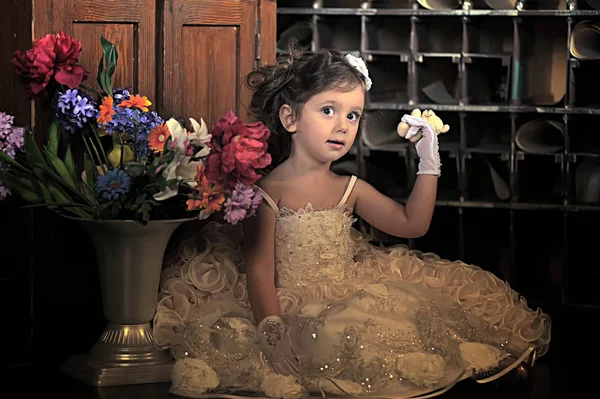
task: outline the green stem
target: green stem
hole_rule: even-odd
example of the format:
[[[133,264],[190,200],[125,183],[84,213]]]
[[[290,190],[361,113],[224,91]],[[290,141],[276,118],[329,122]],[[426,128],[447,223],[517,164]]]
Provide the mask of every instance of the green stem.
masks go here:
[[[122,136],[119,134],[118,136],[121,149],[120,155],[119,166],[120,169],[123,169],[124,148],[123,143]]]
[[[137,162],[137,158],[138,140],[138,131],[135,127],[134,130],[134,161]]]
[[[98,159],[98,160],[95,160],[94,153],[92,152],[86,139],[85,136],[82,135],[82,139],[84,144],[86,148],[86,150],[91,160],[92,160],[95,166],[96,162],[97,161],[101,164],[103,163]]]
[[[91,138],[90,141],[86,146],[89,151],[90,147],[90,144],[93,151],[92,155],[90,154],[92,159],[94,159],[93,154],[95,154],[96,158],[100,164],[101,168],[105,174],[109,171],[107,169],[108,165],[104,163],[99,154],[95,146],[91,141]],[[84,142],[86,142],[86,138],[84,137],[83,136]]]
[[[96,141],[100,149],[104,162],[107,166],[109,165],[109,161],[103,147],[98,135],[97,130],[97,128],[93,125],[91,125],[93,133],[92,134],[92,135]]]
[[[95,94],[101,99],[105,97],[105,96],[94,89],[90,87],[88,87],[82,84],[79,85],[79,86],[84,89],[89,91]]]

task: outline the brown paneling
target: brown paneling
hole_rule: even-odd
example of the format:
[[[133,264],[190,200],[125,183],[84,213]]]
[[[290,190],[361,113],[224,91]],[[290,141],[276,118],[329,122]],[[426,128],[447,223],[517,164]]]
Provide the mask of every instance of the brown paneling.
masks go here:
[[[25,86],[20,81],[14,71],[14,66],[10,61],[14,56],[16,50],[27,50],[32,44],[31,30],[32,18],[31,1],[13,0],[2,0],[0,16],[0,111],[15,116],[15,125],[26,126],[31,126],[31,103],[26,95]]]
[[[85,85],[99,91],[100,87],[96,81],[98,68],[97,67],[102,51],[102,46],[99,38],[103,36],[114,44],[118,52],[118,60],[117,68],[113,77],[113,87],[119,87],[124,88],[128,86],[138,87],[135,71],[137,69],[135,51],[136,46],[135,39],[135,24],[130,24],[96,23],[90,24],[74,24],[73,29],[75,37],[82,42],[82,46],[83,50],[78,61],[91,73]],[[148,96],[151,101],[155,100],[152,93],[143,92],[139,94]]]
[[[156,0],[104,0],[100,2],[92,0],[80,0],[75,3],[69,0],[36,0],[33,12],[35,20],[34,38],[39,38],[48,33],[62,31],[82,42],[83,46],[80,63],[95,75],[102,54],[100,50],[100,33],[105,33],[116,41],[115,45],[119,54],[120,69],[118,79],[128,79],[123,85],[132,85],[134,92],[147,96],[152,102],[156,97],[156,44],[157,40],[156,17]],[[36,117],[38,123],[47,115]],[[126,37],[117,37],[126,33]],[[92,83],[91,79],[86,83]]]
[[[277,4],[276,0],[260,0],[260,3],[258,20],[260,32],[260,53],[259,66],[274,64],[276,57],[276,36],[277,16],[276,12],[277,8]]]
[[[182,60],[182,72],[185,77],[185,83],[182,88],[183,106],[183,116],[187,118],[193,117],[197,119],[204,118],[207,123],[218,120],[229,109],[236,110],[238,100],[238,89],[235,84],[237,80],[236,73],[238,58],[236,54],[239,32],[239,28],[232,26],[185,26],[183,34],[184,43],[195,43],[197,50],[188,53]]]
[[[245,76],[254,68],[257,7],[257,0],[166,0],[164,6],[164,20],[163,43],[164,52],[163,83],[161,109],[165,117],[173,116],[203,118],[209,126],[230,108],[243,119],[247,121],[247,109],[251,93],[243,84]],[[189,57],[203,60],[196,66],[191,65]],[[234,109],[229,99],[235,99]],[[189,96],[197,96],[192,101]],[[235,31],[235,42],[232,38]]]

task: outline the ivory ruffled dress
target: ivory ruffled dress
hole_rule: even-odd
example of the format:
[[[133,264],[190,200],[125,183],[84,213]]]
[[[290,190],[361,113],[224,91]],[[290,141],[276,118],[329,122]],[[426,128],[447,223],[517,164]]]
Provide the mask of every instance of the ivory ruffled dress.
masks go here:
[[[198,235],[183,242],[177,257],[166,264],[161,280],[159,301],[154,321],[154,334],[158,347],[169,349],[177,361],[172,374],[172,393],[189,397],[198,397],[210,393],[233,393],[292,398],[316,394],[405,397],[440,394],[462,379],[473,377],[490,381],[522,362],[530,362],[546,353],[550,342],[551,322],[547,313],[529,308],[525,299],[490,272],[464,262],[443,260],[435,254],[409,250],[406,246],[375,247],[353,227],[354,218],[345,203],[357,179],[353,175],[343,197],[334,208],[319,210],[308,204],[300,210],[280,209],[266,192],[262,194],[277,216],[275,252],[277,293],[283,320],[289,327],[302,372],[300,380],[275,374],[260,352],[256,337],[256,324],[248,301],[241,243],[241,226],[210,222]]]

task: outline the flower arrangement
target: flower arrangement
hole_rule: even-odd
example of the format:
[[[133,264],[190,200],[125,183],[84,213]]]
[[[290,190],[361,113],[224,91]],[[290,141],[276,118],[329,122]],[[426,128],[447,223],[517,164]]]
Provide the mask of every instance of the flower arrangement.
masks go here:
[[[103,54],[98,67],[98,91],[84,85],[90,73],[77,62],[82,49],[82,43],[60,31],[35,41],[32,48],[25,52],[15,51],[15,72],[25,81],[27,93],[33,98],[45,96],[49,101],[53,114],[44,147],[37,146],[31,129],[13,127],[13,117],[0,112],[0,200],[13,192],[29,206],[43,206],[63,215],[86,219],[138,220],[145,223],[151,220],[197,216],[204,220],[216,212],[223,212],[225,221],[234,224],[253,215],[263,198],[253,184],[260,178],[261,170],[271,163],[267,142],[270,132],[262,123],[244,123],[230,111],[213,124],[210,134],[204,120],[189,119],[190,125],[173,117],[167,120],[151,109],[152,103],[146,96],[132,92],[131,88],[113,88],[112,78],[117,66],[118,54],[114,45],[104,37],[100,37]]]

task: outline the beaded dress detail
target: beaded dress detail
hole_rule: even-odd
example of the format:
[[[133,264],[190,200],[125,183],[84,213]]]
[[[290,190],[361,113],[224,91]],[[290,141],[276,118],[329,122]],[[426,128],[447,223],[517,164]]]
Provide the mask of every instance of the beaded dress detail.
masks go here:
[[[280,209],[264,191],[263,197],[277,215],[275,238],[276,287],[282,318],[289,328],[300,364],[301,379],[275,374],[260,352],[256,337],[256,324],[248,302],[241,245],[241,227],[211,222],[198,235],[183,241],[177,256],[166,262],[161,281],[159,302],[154,321],[155,341],[160,348],[168,348],[178,361],[173,373],[173,392],[182,396],[199,397],[204,393],[247,392],[268,397],[303,397],[311,394],[403,397],[440,394],[461,380],[482,372],[491,371],[508,358],[515,359],[513,366],[546,354],[550,340],[551,323],[548,314],[529,308],[525,299],[494,275],[476,266],[442,259],[435,254],[409,250],[406,246],[375,247],[353,227],[355,219],[345,204],[357,178],[353,175],[339,204],[329,209],[315,210],[310,203],[300,210]]]

